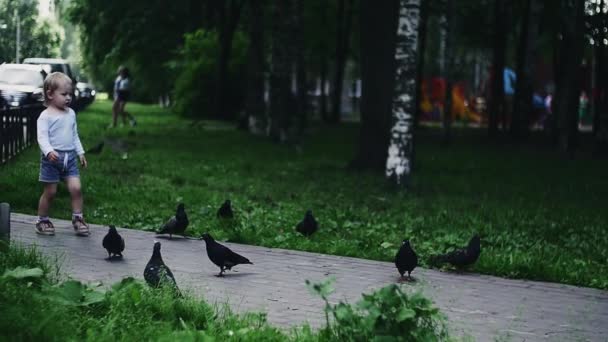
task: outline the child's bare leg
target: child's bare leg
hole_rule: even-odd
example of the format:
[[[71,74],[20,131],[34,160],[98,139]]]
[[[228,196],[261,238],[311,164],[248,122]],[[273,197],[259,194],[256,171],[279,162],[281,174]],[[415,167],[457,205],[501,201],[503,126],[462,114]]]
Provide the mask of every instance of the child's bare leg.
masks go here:
[[[122,115],[123,124],[126,125],[127,123],[127,114],[125,111],[126,101],[120,101],[119,106],[119,110]]]
[[[71,202],[73,213],[82,214],[83,204],[83,198],[81,188],[81,183],[79,177],[67,177],[66,180],[67,188],[70,193],[71,197]]]
[[[65,179],[69,191],[71,195],[71,201],[73,213],[72,214],[72,225],[77,235],[82,236],[89,236],[89,230],[88,226],[85,222],[82,211],[83,207],[83,197],[82,195],[80,178],[76,177],[69,177]]]
[[[120,105],[118,100],[114,100],[112,111],[113,127],[116,127],[117,125],[118,114],[120,110]]]
[[[39,201],[38,212],[38,217],[49,217],[49,212],[50,206],[55,195],[57,191],[57,183],[45,183],[43,192],[41,196]]]

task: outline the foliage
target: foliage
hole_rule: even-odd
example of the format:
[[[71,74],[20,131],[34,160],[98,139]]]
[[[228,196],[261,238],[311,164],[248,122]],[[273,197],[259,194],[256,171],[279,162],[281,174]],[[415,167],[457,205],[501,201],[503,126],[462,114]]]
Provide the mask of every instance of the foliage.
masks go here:
[[[217,62],[219,50],[218,32],[198,30],[194,32],[186,34],[184,46],[178,51],[178,56],[168,64],[176,78],[174,90],[175,105],[174,109],[178,114],[188,117],[212,117],[218,114],[212,112],[215,108],[214,103],[217,97]],[[237,109],[242,106],[245,88],[245,84],[238,76],[243,74],[247,45],[247,41],[243,32],[237,31],[234,36],[231,58],[228,67],[229,71],[227,87],[230,95],[232,108]]]
[[[430,301],[419,293],[408,295],[398,286],[393,284],[378,290],[369,295],[364,294],[362,300],[355,305],[342,302],[332,306],[328,300],[328,296],[333,291],[331,287],[332,279],[321,283],[313,284],[306,280],[306,285],[326,302],[325,312],[333,316],[333,323],[328,323],[324,333],[332,339],[342,341],[445,341],[449,339],[444,316],[434,307]]]
[[[319,333],[314,333],[307,325],[288,334],[268,325],[263,314],[250,313],[238,316],[231,312],[229,308],[213,308],[204,301],[188,296],[176,299],[170,288],[153,289],[132,278],[126,278],[107,289],[87,285],[75,280],[60,281],[49,278],[46,270],[53,268],[34,250],[14,246],[0,254],[0,312],[3,318],[0,322],[0,335],[11,340],[75,340],[108,341],[150,340],[219,341],[227,340],[250,341],[427,341],[446,340],[448,336],[444,329],[442,317],[429,301],[418,294],[409,297],[396,286],[389,286],[364,297],[355,307],[344,303],[333,306],[328,303],[327,296],[332,292],[329,282],[313,285],[307,282],[311,289],[322,296],[326,303],[326,312],[332,314],[334,321]]]
[[[266,246],[391,261],[401,240],[408,237],[424,266],[429,256],[467,243],[474,232],[481,235],[482,253],[472,272],[510,277],[549,281],[608,289],[608,237],[605,233],[608,217],[604,204],[608,186],[604,173],[608,166],[607,161],[583,155],[571,160],[562,159],[546,146],[488,144],[483,131],[454,129],[454,145],[448,149],[440,146],[435,129],[425,128],[418,137],[417,165],[411,191],[404,193],[391,192],[380,175],[348,171],[345,166],[352,157],[359,126],[347,124],[339,127],[311,126],[312,135],[297,150],[237,131],[227,123],[204,121],[196,126],[157,107],[131,104],[129,111],[137,117],[138,125],[130,137],[128,128],[105,130],[110,120],[111,103],[97,101],[79,116],[79,129],[84,146],[91,147],[103,138],[122,139],[131,145],[127,160],[109,147],[100,154],[88,156],[89,166],[82,174],[87,222],[154,231],[174,213],[177,202],[185,202],[191,224],[187,231],[195,237],[207,230],[219,239]],[[13,211],[34,215],[41,188],[38,182],[39,152],[34,146],[0,169],[0,201],[10,203]],[[308,240],[295,232],[295,226],[310,207],[319,222],[319,231]],[[214,215],[226,198],[231,199],[239,220],[229,229],[224,228]],[[53,204],[52,217],[70,219],[69,193],[62,183]]]
[[[29,57],[57,57],[59,54],[59,47],[61,43],[61,36],[59,28],[46,21],[42,21],[38,20],[38,1],[30,0],[0,0],[0,63],[5,62],[14,62],[16,50],[16,29],[15,10],[19,14],[20,22],[20,60]]]
[[[290,341],[292,337],[267,324],[263,314],[247,314],[238,316],[226,309],[222,310],[209,306],[206,302],[189,297],[176,299],[169,289],[152,289],[142,283],[131,278],[127,278],[108,289],[93,287],[74,280],[60,281],[48,277],[46,270],[57,267],[49,264],[34,250],[14,246],[0,254],[0,316],[0,335],[7,340],[51,340],[118,341],[149,340],[170,341],[177,339],[187,341],[221,341],[229,339],[243,341]],[[302,340],[318,340],[309,329],[298,333]]]
[[[106,91],[111,89],[119,65],[129,66],[132,76],[132,92],[135,99],[150,101],[155,101],[158,95],[169,93],[174,77],[164,65],[172,58],[175,49],[181,44],[183,35],[191,25],[192,15],[189,15],[189,1],[183,0],[172,1],[170,5],[159,2],[151,2],[143,0],[123,1],[87,0],[71,0],[70,8],[67,12],[72,22],[80,28],[84,67],[94,78],[102,83]]]

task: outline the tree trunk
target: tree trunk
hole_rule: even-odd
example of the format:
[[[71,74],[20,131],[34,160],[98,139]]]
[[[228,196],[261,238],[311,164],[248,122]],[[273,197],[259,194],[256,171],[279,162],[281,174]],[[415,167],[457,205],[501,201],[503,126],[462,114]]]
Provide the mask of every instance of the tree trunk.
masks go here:
[[[264,17],[264,7],[265,0],[249,0],[250,11],[249,34],[250,43],[248,53],[248,67],[247,90],[245,109],[249,131],[254,134],[264,134],[267,126],[267,119],[265,111],[264,92],[265,87],[264,76]]]
[[[337,24],[336,47],[336,63],[334,73],[335,71],[332,93],[332,112],[330,118],[329,123],[336,123],[340,122],[341,116],[341,108],[343,85],[345,67],[350,38],[353,7],[354,5],[352,0],[338,0]]]
[[[387,151],[391,121],[391,112],[395,78],[395,44],[399,4],[399,0],[386,0],[382,1],[368,0],[361,0],[360,6],[360,47],[362,90],[360,136],[358,146],[355,157],[351,164],[353,168],[381,170],[387,166]],[[400,165],[399,152],[399,146],[397,146],[395,166]]]
[[[295,17],[295,31],[296,47],[295,51],[296,67],[297,103],[296,114],[298,118],[297,129],[297,137],[301,136],[306,128],[307,124],[307,116],[308,100],[307,91],[306,68],[304,54],[305,48],[304,25],[305,25],[303,15],[304,0],[295,0],[295,9],[294,13]]]
[[[602,29],[608,24],[608,14],[601,12],[593,14],[596,18],[600,18],[595,26],[599,28],[599,34],[594,39],[593,54],[594,52],[594,71],[592,76],[594,79],[593,99],[594,103],[593,120],[593,134],[596,152],[601,152],[605,153],[608,149],[608,81],[607,79],[608,75],[606,65],[606,46],[603,41],[606,36]],[[600,1],[599,9],[603,10],[605,4],[605,0]]]
[[[416,85],[416,78],[419,14],[420,0],[401,0],[400,4],[395,57],[396,62],[395,85],[392,112],[392,125],[386,165],[386,175],[396,187],[407,186],[410,182],[411,167],[413,162],[411,158],[413,151],[413,118],[416,110],[415,105]]]
[[[583,46],[584,34],[584,5],[583,1],[571,0],[562,0],[562,5],[560,13],[560,26],[562,29],[562,38],[560,46],[560,68],[561,74],[557,86],[555,102],[556,115],[559,133],[559,146],[561,151],[571,155],[574,149],[577,145],[578,131],[578,106],[580,91],[580,76],[579,72]]]
[[[488,134],[490,138],[496,138],[498,131],[498,119],[504,111],[504,83],[503,72],[505,65],[506,37],[506,20],[504,20],[505,14],[504,5],[504,0],[494,0],[494,28],[493,55],[490,102],[488,108]]]
[[[274,2],[273,11],[273,23],[272,64],[270,80],[270,117],[271,121],[270,130],[270,135],[273,140],[277,142],[285,142],[287,138],[290,121],[291,110],[289,105],[292,94],[291,92],[292,76],[292,64],[293,60],[291,44],[292,20],[293,0],[278,0]]]
[[[327,105],[327,99],[326,86],[328,71],[328,57],[327,53],[328,49],[326,38],[328,37],[320,37],[322,46],[321,53],[319,54],[320,80],[321,83],[320,90],[319,109],[321,118],[324,122],[328,122],[330,120]],[[327,27],[327,12],[328,2],[324,1],[323,3],[323,7],[321,7],[320,20],[323,27]]]
[[[424,76],[425,60],[425,56],[427,37],[427,24],[429,16],[429,1],[422,1],[420,7],[419,29],[418,36],[418,61],[416,79],[415,113],[414,120],[414,128],[418,127],[420,118],[422,115],[421,105],[422,95],[422,89],[421,87]]]
[[[534,0],[525,0],[525,14],[522,20],[522,26],[518,50],[516,90],[514,104],[514,110],[512,115],[511,130],[511,135],[515,138],[521,138],[527,135],[530,119],[533,115],[533,109],[532,98],[534,89],[533,86],[537,46],[535,43],[539,35],[539,27],[538,18],[540,10],[538,1]]]
[[[236,29],[244,2],[241,0],[227,0],[222,2],[220,9],[219,37],[220,51],[218,59],[218,73],[217,86],[216,109],[216,117],[227,120],[234,118],[235,114],[229,111],[226,105],[227,98],[228,68],[231,56],[233,36]]]
[[[444,40],[444,59],[445,63],[443,73],[445,81],[445,97],[443,115],[443,136],[442,143],[447,146],[451,141],[452,107],[452,96],[453,82],[452,71],[454,63],[453,60],[453,28],[454,30],[453,21],[453,5],[452,0],[446,0],[446,12],[442,29],[442,37]]]

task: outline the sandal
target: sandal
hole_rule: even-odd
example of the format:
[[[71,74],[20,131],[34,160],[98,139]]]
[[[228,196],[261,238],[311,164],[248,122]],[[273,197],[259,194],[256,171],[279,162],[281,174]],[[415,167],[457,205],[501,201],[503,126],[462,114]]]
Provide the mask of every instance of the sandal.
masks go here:
[[[89,228],[87,224],[85,222],[83,218],[77,217],[72,221],[73,227],[76,233],[76,235],[81,236],[89,236],[90,234]]]
[[[47,220],[42,220],[44,221],[39,221],[35,223],[36,232],[37,234],[46,235],[50,236],[55,234],[55,231],[54,226],[51,221]]]

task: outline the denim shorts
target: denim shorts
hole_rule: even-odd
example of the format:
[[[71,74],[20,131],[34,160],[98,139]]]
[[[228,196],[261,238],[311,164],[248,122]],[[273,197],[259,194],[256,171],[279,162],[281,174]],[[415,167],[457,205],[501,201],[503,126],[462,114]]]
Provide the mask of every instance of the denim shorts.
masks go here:
[[[46,183],[57,183],[61,180],[70,177],[79,177],[78,161],[78,157],[75,151],[55,151],[59,156],[58,160],[54,162],[50,160],[45,156],[41,156],[40,167],[39,181]]]

